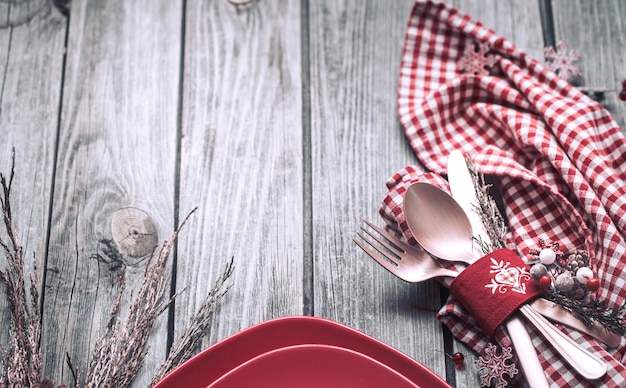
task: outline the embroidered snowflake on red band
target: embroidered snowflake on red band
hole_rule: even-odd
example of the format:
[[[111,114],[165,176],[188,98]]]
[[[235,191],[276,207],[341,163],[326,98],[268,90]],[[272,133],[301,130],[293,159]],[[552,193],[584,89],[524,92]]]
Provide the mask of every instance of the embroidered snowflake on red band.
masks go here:
[[[525,268],[510,266],[510,262],[498,261],[493,258],[490,259],[492,263],[490,273],[495,274],[491,279],[491,283],[485,285],[486,288],[491,288],[493,295],[497,291],[504,294],[508,290],[522,294],[526,294],[526,285],[523,280],[530,280],[530,274],[523,269]]]

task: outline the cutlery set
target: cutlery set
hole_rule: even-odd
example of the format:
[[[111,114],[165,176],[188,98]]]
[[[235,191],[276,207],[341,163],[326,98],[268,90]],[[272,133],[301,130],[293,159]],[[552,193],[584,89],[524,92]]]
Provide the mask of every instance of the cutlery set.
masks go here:
[[[453,151],[448,160],[448,178],[452,196],[428,183],[414,183],[407,190],[404,197],[403,208],[408,227],[419,246],[413,246],[365,220],[366,228],[361,226],[362,233],[357,233],[361,240],[354,239],[355,243],[382,266],[401,279],[414,283],[438,277],[463,278],[466,283],[478,268],[483,272],[490,272],[489,267],[474,265],[484,254],[474,240],[490,246],[491,240],[476,209],[478,204],[473,180],[461,151]],[[547,318],[582,331],[611,346],[618,346],[622,337],[595,325],[589,328],[572,314],[553,303],[541,298],[535,300],[521,303],[518,308],[504,323],[514,347],[522,370],[530,385],[534,387],[549,387],[548,382],[527,329],[520,315],[536,328],[572,368],[588,380],[596,380],[607,372],[607,363],[592,354],[555,327]],[[506,267],[494,276],[516,274],[517,278],[500,276],[503,283],[494,282],[485,286],[496,288],[502,285],[518,287],[518,293],[528,293],[531,298],[533,293],[519,282],[520,276],[518,269]],[[443,267],[439,258],[446,261],[463,263],[470,272],[452,270]],[[455,282],[464,284],[455,280],[450,288],[453,295]]]

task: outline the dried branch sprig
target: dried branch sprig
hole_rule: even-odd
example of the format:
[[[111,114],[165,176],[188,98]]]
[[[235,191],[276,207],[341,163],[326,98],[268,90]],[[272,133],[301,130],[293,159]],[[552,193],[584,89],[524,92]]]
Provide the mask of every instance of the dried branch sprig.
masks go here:
[[[484,175],[477,172],[474,163],[468,155],[465,160],[472,179],[478,202],[475,211],[480,215],[488,236],[491,241],[490,243],[481,239],[475,239],[482,251],[486,254],[500,248],[504,248],[507,230],[506,224],[502,216],[499,211],[497,204],[488,191],[492,185],[486,183]]]
[[[575,315],[587,325],[590,327],[597,323],[601,325],[608,331],[613,332],[622,336],[626,336],[626,301],[618,308],[612,308],[608,307],[606,302],[601,300],[593,299],[589,301],[573,299],[564,295],[557,290],[551,289],[545,296],[545,298],[558,304],[565,309]]]
[[[120,273],[120,288],[111,310],[104,332],[98,339],[92,352],[84,383],[80,384],[80,377],[68,360],[76,387],[110,387],[129,386],[141,368],[149,349],[147,341],[156,320],[177,296],[168,297],[169,283],[166,275],[169,258],[179,233],[196,208],[191,211],[174,232],[170,241],[165,241],[157,252],[156,248],[151,253],[136,297],[132,297],[128,313],[123,323],[120,314],[121,303],[125,289],[125,266]],[[19,242],[18,233],[13,223],[10,195],[15,172],[15,150],[13,150],[11,172],[8,179],[0,172],[0,205],[6,234],[0,236],[0,248],[6,257],[7,267],[0,270],[0,280],[5,284],[10,308],[10,342],[7,350],[0,349],[0,388],[21,387],[54,388],[54,381],[42,378],[42,359],[40,347],[41,333],[41,319],[39,295],[40,282],[34,275],[30,276],[30,298],[26,291],[23,249]],[[230,286],[224,288],[224,284],[234,270],[232,258],[222,275],[217,281],[198,311],[190,326],[185,332],[153,380],[153,384],[170,371],[191,357],[196,350],[198,343],[206,333],[216,304],[229,290]],[[37,273],[36,264],[33,273]]]
[[[93,351],[90,363],[88,368],[84,387],[112,387],[129,386],[141,368],[149,348],[147,340],[157,318],[172,303],[173,297],[168,297],[169,283],[166,274],[168,261],[175,242],[181,229],[190,217],[198,208],[194,208],[187,216],[173,234],[171,240],[163,243],[157,254],[154,250],[148,260],[143,279],[136,296],[133,298],[123,325],[119,316],[120,303],[122,290],[121,289],[112,308],[111,316],[104,332],[99,339]],[[124,277],[119,278],[124,284]]]
[[[232,257],[231,260],[226,266],[223,273],[216,281],[213,287],[197,311],[192,321],[179,339],[171,349],[168,357],[164,364],[160,367],[152,379],[151,386],[155,385],[159,381],[175,368],[191,358],[197,351],[198,346],[204,336],[206,336],[217,302],[229,291],[231,285],[224,287],[225,283],[232,274],[234,269],[234,260]]]
[[[2,190],[0,197],[0,203],[3,221],[6,231],[6,238],[0,237],[0,243],[7,262],[7,267],[0,270],[0,278],[5,285],[10,307],[10,325],[9,330],[11,337],[8,349],[3,351],[0,374],[0,386],[32,386],[41,382],[42,374],[42,359],[40,351],[41,321],[39,306],[39,282],[34,276],[30,276],[30,297],[27,295],[24,272],[25,261],[22,247],[19,242],[18,233],[13,223],[10,194],[15,173],[15,151],[13,148],[10,174],[8,180],[4,174],[0,173],[0,183]]]

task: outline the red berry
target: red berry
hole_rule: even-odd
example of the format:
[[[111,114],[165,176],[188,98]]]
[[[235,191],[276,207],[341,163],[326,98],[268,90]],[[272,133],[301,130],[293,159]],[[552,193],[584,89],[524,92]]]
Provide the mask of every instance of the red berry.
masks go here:
[[[590,279],[589,279],[586,285],[588,290],[594,292],[598,290],[599,288],[599,280],[596,278],[592,278]]]
[[[621,84],[623,89],[626,89],[626,79],[624,80],[623,80]]]
[[[626,101],[626,89],[623,89],[619,94],[619,99],[623,101]]]
[[[548,289],[550,288],[552,280],[550,276],[548,275],[544,275],[539,279],[539,283],[542,288],[547,290]]]
[[[452,356],[452,359],[455,364],[455,368],[457,369],[461,369],[463,366],[464,360],[464,356],[462,353],[458,352]]]

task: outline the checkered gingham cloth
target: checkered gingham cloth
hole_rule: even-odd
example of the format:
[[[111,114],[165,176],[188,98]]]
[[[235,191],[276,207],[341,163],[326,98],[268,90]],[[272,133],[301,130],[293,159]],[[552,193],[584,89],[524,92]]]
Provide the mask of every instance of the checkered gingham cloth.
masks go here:
[[[403,194],[409,185],[418,181],[427,181],[449,191],[445,177],[448,154],[459,148],[471,156],[478,172],[497,177],[510,230],[506,247],[516,250],[524,260],[530,260],[529,249],[538,248],[538,237],[548,242],[560,242],[564,251],[586,250],[590,252],[592,266],[601,284],[598,297],[615,309],[625,302],[626,294],[626,140],[621,130],[606,110],[508,41],[470,17],[447,5],[419,0],[413,8],[408,25],[400,73],[398,103],[400,121],[414,151],[429,172],[425,172],[418,166],[406,166],[387,181],[388,192],[379,211],[389,226],[401,232],[410,242],[414,243],[402,213]],[[550,383],[555,387],[626,387],[625,339],[617,349],[612,349],[575,330],[560,328],[584,347],[609,362],[608,374],[600,381],[587,381],[570,368],[541,337],[539,333],[529,326],[530,333]],[[498,329],[493,339],[485,336],[460,304],[451,298],[437,315],[457,338],[480,354],[495,339],[503,347],[511,344],[503,329]],[[488,76],[464,74],[457,64],[466,46],[481,42],[489,44],[497,62]],[[523,376],[520,372],[511,385],[525,386]]]

